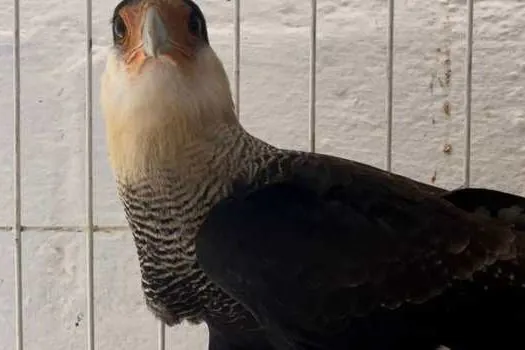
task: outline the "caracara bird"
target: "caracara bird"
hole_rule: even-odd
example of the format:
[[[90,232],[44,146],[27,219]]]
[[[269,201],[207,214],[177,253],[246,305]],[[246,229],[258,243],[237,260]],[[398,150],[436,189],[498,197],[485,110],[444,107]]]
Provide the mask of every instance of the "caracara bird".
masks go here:
[[[225,69],[209,43],[205,18],[197,5],[190,0],[124,0],[116,7],[112,20],[113,44],[103,76],[101,95],[110,160],[117,182],[118,190],[137,248],[146,303],[157,318],[172,326],[183,321],[208,324],[210,349],[290,350],[305,349],[434,349],[442,345],[454,349],[513,349],[525,346],[522,333],[525,328],[524,214],[525,198],[486,189],[461,189],[451,192],[339,157],[276,148],[248,133],[238,122]]]

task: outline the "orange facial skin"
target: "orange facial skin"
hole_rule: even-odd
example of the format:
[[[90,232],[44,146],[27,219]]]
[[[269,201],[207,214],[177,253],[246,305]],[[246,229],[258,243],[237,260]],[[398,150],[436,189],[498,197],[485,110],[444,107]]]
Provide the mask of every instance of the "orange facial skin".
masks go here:
[[[118,10],[114,19],[114,25],[120,26],[120,35],[115,36],[115,46],[118,48],[129,73],[138,74],[149,60],[169,60],[180,67],[190,63],[203,40],[198,35],[201,23],[192,18],[192,9],[184,0],[145,0],[143,1],[135,1],[123,6]],[[149,34],[154,37],[160,37],[159,32],[163,34],[157,43],[154,56],[145,49],[145,36],[150,26],[154,31]],[[147,12],[152,8],[156,9],[154,16],[158,16],[155,25],[149,23],[149,27],[145,26],[148,19]]]

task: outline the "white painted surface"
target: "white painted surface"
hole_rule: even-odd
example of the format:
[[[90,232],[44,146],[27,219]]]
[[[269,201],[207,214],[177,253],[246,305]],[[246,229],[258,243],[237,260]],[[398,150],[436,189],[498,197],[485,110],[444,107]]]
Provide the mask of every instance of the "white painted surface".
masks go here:
[[[84,7],[82,1],[24,0],[22,4],[22,33],[23,220],[25,225],[80,225],[84,221],[83,202]],[[463,70],[465,1],[403,0],[396,3],[395,105],[393,170],[428,183],[436,173],[436,184],[450,188],[461,185],[463,150]],[[385,131],[384,117],[386,33],[386,0],[319,0],[318,151],[344,156],[382,167],[384,163]],[[473,183],[525,195],[525,150],[522,139],[525,128],[525,2],[517,0],[478,0],[476,4],[473,94]],[[253,133],[278,145],[306,149],[308,142],[308,28],[309,2],[290,0],[254,1],[243,1],[242,86],[242,121]],[[84,349],[85,345],[85,247],[83,234],[25,232],[23,241],[24,265],[25,345],[28,350]],[[135,251],[129,233],[97,235],[95,245],[96,271],[96,327],[97,349],[155,349],[157,329],[142,300]],[[0,108],[2,112],[0,130],[0,225],[12,224],[12,89],[11,0],[0,0]],[[103,129],[97,95],[95,95],[95,162],[96,224],[123,224],[122,211],[116,199],[112,176],[106,161]],[[0,350],[11,350],[14,346],[14,295],[12,239],[8,233],[0,233]],[[230,71],[232,59],[231,1],[201,0],[200,4],[208,19],[212,44]],[[116,1],[96,0],[94,4],[94,64],[96,91],[110,35],[109,18]],[[168,330],[169,349],[206,349],[205,327],[183,328]],[[447,70],[445,62],[449,50],[451,78],[449,87],[441,88],[434,77],[443,79]],[[449,101],[452,115],[446,116],[442,107]],[[446,143],[452,145],[452,153],[447,155],[442,151]]]

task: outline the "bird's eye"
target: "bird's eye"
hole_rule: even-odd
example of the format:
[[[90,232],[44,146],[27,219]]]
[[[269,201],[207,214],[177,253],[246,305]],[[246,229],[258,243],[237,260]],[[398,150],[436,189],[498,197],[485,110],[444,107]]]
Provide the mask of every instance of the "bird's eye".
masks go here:
[[[120,15],[118,15],[114,18],[113,25],[113,35],[115,40],[117,41],[121,41],[125,37],[127,29],[124,21]]]
[[[189,30],[193,35],[200,36],[201,30],[201,22],[196,12],[192,10],[192,12],[189,19],[188,28]]]

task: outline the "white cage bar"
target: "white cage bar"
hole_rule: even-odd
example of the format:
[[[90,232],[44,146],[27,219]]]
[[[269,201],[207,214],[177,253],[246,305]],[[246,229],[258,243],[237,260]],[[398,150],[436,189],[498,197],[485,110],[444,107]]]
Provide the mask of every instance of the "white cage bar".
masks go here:
[[[310,151],[315,153],[316,147],[316,62],[317,42],[316,38],[317,34],[317,0],[311,0],[311,13],[310,36],[310,61],[309,84],[309,135]]]
[[[165,334],[166,326],[164,322],[160,321],[158,321],[158,349],[161,350],[165,350],[166,346],[166,339]]]
[[[13,69],[14,74],[13,78],[14,116],[14,182],[14,222],[13,227],[15,251],[14,255],[15,259],[15,314],[16,350],[23,350],[24,345],[23,328],[23,300],[22,277],[22,240],[21,195],[21,128],[20,124],[21,120],[20,107],[20,41],[20,5],[19,0],[14,0],[13,21],[13,60],[14,64]]]
[[[388,0],[388,18],[387,41],[387,67],[386,71],[387,85],[386,108],[387,133],[386,140],[386,170],[391,172],[392,164],[392,140],[393,118],[393,88],[394,46],[394,0]]]
[[[237,114],[238,118],[240,118],[240,69],[241,49],[240,45],[241,41],[240,39],[241,25],[240,0],[235,0],[233,4],[233,8],[234,34],[234,56],[233,60],[234,70],[234,101]]]
[[[467,22],[466,41],[465,70],[465,145],[464,168],[464,187],[470,187],[471,169],[471,115],[472,93],[472,60],[473,44],[474,0],[467,0]]]
[[[92,57],[92,0],[86,0],[85,38],[86,52],[86,69],[85,74],[86,78],[85,87],[86,100],[85,107],[85,173],[86,191],[85,195],[86,205],[86,273],[87,320],[87,350],[95,350],[95,330],[94,307],[94,253],[93,210],[93,148],[92,144],[93,136],[93,86]]]
[[[86,209],[86,226],[22,226],[21,175],[21,108],[20,97],[21,93],[20,82],[20,0],[13,0],[13,91],[14,113],[14,177],[13,181],[14,195],[14,218],[13,225],[0,226],[0,231],[12,233],[14,241],[15,295],[15,332],[16,350],[24,350],[24,340],[22,270],[22,235],[24,231],[41,232],[84,232],[86,236],[86,276],[88,329],[87,334],[87,350],[95,350],[94,266],[93,262],[94,232],[105,232],[128,231],[128,226],[96,226],[93,221],[94,214],[93,201],[93,74],[92,59],[92,0],[85,0],[86,15],[85,36],[86,53],[85,112],[85,173],[86,189],[85,193]],[[471,156],[471,117],[472,95],[472,69],[474,0],[467,0],[467,19],[465,65],[465,125],[464,187],[470,186]],[[394,27],[395,21],[394,10],[395,0],[388,0],[386,74],[386,90],[385,113],[387,125],[386,146],[386,169],[391,172],[392,162],[393,89],[394,51]],[[317,30],[317,0],[311,0],[309,90],[309,148],[314,153],[316,148],[316,90]],[[240,117],[240,101],[241,21],[240,0],[233,0],[234,39],[233,48],[234,54],[233,60],[234,100],[238,116]],[[158,328],[158,350],[166,350],[166,325],[159,321]]]

